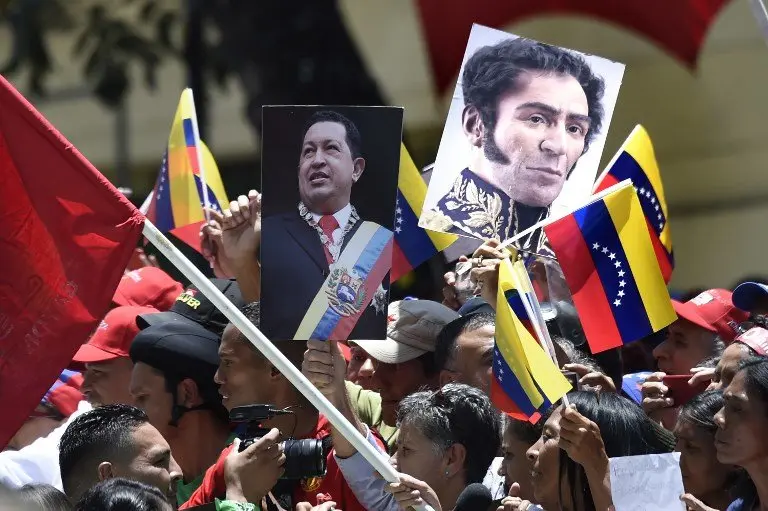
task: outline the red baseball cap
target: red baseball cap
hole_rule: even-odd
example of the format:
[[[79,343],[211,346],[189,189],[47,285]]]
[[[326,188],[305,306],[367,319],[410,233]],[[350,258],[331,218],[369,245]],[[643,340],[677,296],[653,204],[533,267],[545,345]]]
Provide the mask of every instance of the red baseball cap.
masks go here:
[[[673,300],[673,306],[678,316],[700,327],[717,334],[727,343],[733,341],[739,332],[733,327],[747,320],[749,314],[735,307],[732,301],[732,293],[724,289],[711,289],[701,293],[687,302],[683,303]]]
[[[138,315],[159,312],[150,307],[122,306],[109,311],[91,337],[87,344],[82,345],[72,360],[78,363],[91,363],[102,362],[122,357],[129,358],[129,350],[131,343],[140,330],[136,321]]]
[[[754,350],[759,355],[764,356],[768,355],[768,330],[758,327],[754,327],[752,328],[735,339],[735,341],[746,345]]]
[[[117,306],[140,306],[152,307],[160,311],[167,311],[172,307],[176,299],[183,291],[183,286],[157,267],[144,267],[125,274],[118,285],[112,300]]]

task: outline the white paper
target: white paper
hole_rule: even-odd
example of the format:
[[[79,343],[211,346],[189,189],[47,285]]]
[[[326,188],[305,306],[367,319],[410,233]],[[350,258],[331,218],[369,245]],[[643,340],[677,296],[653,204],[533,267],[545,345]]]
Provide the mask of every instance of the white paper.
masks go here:
[[[679,465],[680,453],[676,453],[620,457],[610,459],[610,477],[613,502],[616,511],[684,511],[685,507],[679,498],[684,492],[681,472]]]

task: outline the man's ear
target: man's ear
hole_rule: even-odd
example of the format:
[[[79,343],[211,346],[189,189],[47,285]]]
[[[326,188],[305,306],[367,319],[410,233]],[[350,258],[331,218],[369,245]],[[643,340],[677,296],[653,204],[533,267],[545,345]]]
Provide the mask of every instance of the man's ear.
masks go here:
[[[467,105],[462,112],[462,125],[465,135],[472,145],[476,147],[482,147],[484,136],[485,127],[480,115],[480,113],[476,106],[472,105]]]
[[[366,163],[365,158],[359,157],[354,159],[353,164],[354,165],[352,178],[353,182],[357,182],[362,175],[365,169]]]
[[[455,376],[456,372],[445,370],[441,370],[439,374],[439,386],[442,388],[444,385],[457,382]]]
[[[186,378],[177,385],[177,396],[178,404],[187,408],[192,408],[203,404],[203,400],[196,383],[191,378]]]
[[[116,477],[114,473],[113,468],[111,462],[104,462],[100,463],[98,467],[98,471],[99,481],[102,481]]]

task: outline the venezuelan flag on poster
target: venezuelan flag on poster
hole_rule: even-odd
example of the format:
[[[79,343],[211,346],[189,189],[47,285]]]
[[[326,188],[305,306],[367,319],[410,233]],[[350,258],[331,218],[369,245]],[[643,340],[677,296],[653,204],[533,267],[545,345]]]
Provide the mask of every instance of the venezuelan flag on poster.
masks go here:
[[[220,211],[229,204],[216,162],[205,144],[200,140],[195,111],[192,89],[184,89],[172,125],[167,147],[146,216],[159,229],[164,232],[171,232],[182,240],[199,250],[199,226],[205,219],[203,209],[206,199],[210,208]]]
[[[491,398],[496,407],[516,419],[537,422],[543,411],[567,393],[572,387],[546,352],[524,327],[511,308],[507,299],[507,292],[515,289],[513,273],[522,270],[515,269],[509,259],[504,259],[499,268],[499,284],[497,298],[496,337],[491,384]]]
[[[626,140],[595,185],[594,194],[630,178],[637,191],[650,235],[652,243],[665,283],[670,281],[674,265],[673,245],[668,218],[668,210],[659,169],[651,140],[647,132],[641,125],[637,125]]]
[[[421,213],[427,190],[427,186],[404,145],[401,145],[394,239],[392,259],[392,267],[390,277],[392,283],[449,246],[459,238],[455,235],[435,232],[426,230],[418,226],[418,219]]]
[[[570,290],[588,342],[594,354],[640,339],[665,327],[674,321],[676,317],[646,226],[643,210],[632,184],[628,179],[606,195],[545,227],[545,232],[556,255]]]

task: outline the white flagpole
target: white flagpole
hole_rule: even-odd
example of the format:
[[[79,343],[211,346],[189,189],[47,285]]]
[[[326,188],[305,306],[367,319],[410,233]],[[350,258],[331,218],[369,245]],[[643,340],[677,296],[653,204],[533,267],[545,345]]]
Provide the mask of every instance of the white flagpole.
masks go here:
[[[757,22],[763,36],[768,44],[768,10],[764,4],[763,0],[749,0],[752,8],[753,14]]]
[[[253,345],[304,395],[381,475],[389,482],[395,482],[399,480],[397,471],[391,466],[387,458],[379,453],[359,432],[322,394],[264,335],[258,328],[254,325],[199,271],[152,223],[145,219],[143,231],[144,236],[193,284],[218,308]],[[418,507],[417,511],[434,511],[429,505]]]
[[[150,192],[145,200],[140,207],[139,210],[143,215],[146,215],[154,195],[154,190],[150,191]]]
[[[191,119],[193,136],[195,143],[195,152],[200,173],[201,186],[202,190],[204,208],[204,214],[207,223],[210,219],[207,210],[210,206],[207,183],[205,177],[205,168],[202,155],[202,146],[199,131],[193,92],[191,88],[186,88],[183,93],[183,94],[188,96],[188,100],[191,113]]]

